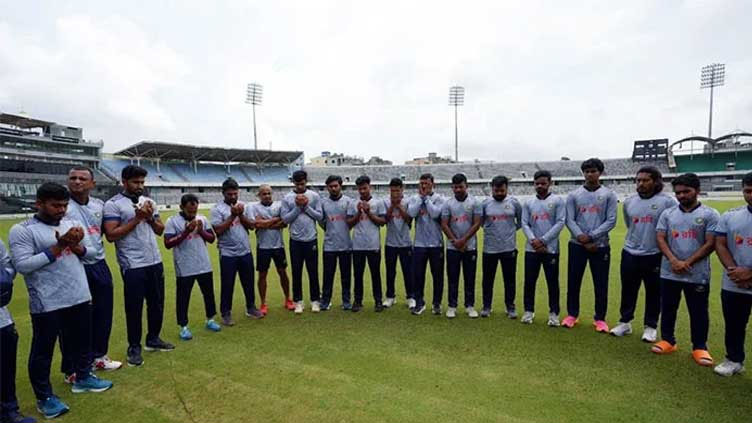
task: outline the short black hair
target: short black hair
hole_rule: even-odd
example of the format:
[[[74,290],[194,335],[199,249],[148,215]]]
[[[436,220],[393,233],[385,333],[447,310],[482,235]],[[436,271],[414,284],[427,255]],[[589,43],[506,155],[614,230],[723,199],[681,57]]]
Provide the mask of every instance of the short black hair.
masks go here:
[[[337,183],[338,181],[339,185],[342,185],[343,183],[342,177],[338,175],[331,175],[326,178],[325,183],[327,186],[331,183],[336,181]]]
[[[229,176],[222,184],[222,191],[223,193],[229,190],[239,190],[239,185],[235,179],[230,177]]]
[[[121,180],[129,180],[138,177],[145,177],[148,175],[148,171],[144,168],[140,166],[131,164],[124,167],[121,172]]]
[[[491,186],[494,187],[508,186],[509,180],[506,176],[500,175],[498,175],[493,178],[490,183]]]
[[[36,200],[44,202],[50,200],[65,201],[70,199],[70,195],[67,189],[63,186],[57,183],[53,182],[46,182],[41,185],[37,190],[36,195]]]
[[[637,174],[642,173],[648,173],[655,184],[654,194],[660,193],[663,189],[664,185],[662,177],[660,170],[653,166],[642,166],[637,172]]]
[[[297,182],[306,181],[308,180],[307,172],[303,170],[295,170],[297,171],[293,172],[292,177],[293,182]]]
[[[370,177],[369,177],[366,175],[362,175],[358,177],[355,182],[356,186],[360,186],[365,184],[369,184],[370,186],[371,181]]]
[[[424,173],[420,175],[419,180],[429,180],[433,183],[434,182],[434,178],[432,174],[430,173]]]
[[[196,195],[191,193],[187,193],[182,196],[180,202],[181,206],[185,206],[189,203],[199,203],[199,199]]]
[[[74,166],[68,171],[85,171],[89,173],[92,180],[94,180],[94,174],[92,169],[86,166]]]
[[[403,186],[403,182],[401,178],[399,178],[395,177],[390,180],[389,185],[391,187],[401,187]]]
[[[604,164],[600,159],[596,158],[590,158],[581,163],[581,171],[585,172],[584,171],[588,169],[596,169],[599,173],[603,173],[605,168]]]
[[[552,175],[550,171],[546,170],[539,170],[537,171],[536,171],[533,177],[533,180],[543,177],[547,178],[550,182],[552,179]]]
[[[680,185],[687,186],[699,190],[701,185],[699,177],[693,173],[686,173],[677,177],[672,180],[672,186],[677,187],[675,186]]]
[[[467,178],[464,174],[460,173],[458,173],[453,176],[451,180],[453,185],[454,184],[458,184],[467,183]]]
[[[750,173],[745,174],[742,179],[742,186],[752,186],[752,172],[748,172]]]

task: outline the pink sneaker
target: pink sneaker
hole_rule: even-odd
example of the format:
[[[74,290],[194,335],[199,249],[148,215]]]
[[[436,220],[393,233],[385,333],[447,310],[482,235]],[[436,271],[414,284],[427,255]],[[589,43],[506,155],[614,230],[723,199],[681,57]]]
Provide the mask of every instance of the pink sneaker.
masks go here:
[[[593,322],[593,326],[595,327],[596,332],[601,332],[605,333],[609,332],[609,328],[606,322],[602,320],[597,320]]]
[[[569,315],[562,321],[561,326],[568,328],[572,328],[578,323],[578,319],[573,316]]]

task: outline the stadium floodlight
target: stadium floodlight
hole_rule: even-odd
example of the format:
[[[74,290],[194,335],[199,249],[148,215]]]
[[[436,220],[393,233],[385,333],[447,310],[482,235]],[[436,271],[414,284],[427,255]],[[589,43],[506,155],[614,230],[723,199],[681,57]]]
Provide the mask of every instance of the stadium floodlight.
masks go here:
[[[454,107],[455,121],[455,161],[459,163],[458,156],[458,107],[464,105],[464,95],[465,91],[464,87],[460,86],[451,86],[449,92],[449,105]]]
[[[247,86],[246,99],[246,103],[252,105],[253,125],[254,149],[258,150],[255,107],[262,104],[263,90],[263,86],[259,84],[255,83],[249,83]]]
[[[701,70],[701,89],[710,88],[709,120],[708,129],[708,137],[712,139],[712,128],[713,106],[713,95],[715,87],[723,86],[725,82],[725,64],[715,63],[703,67]]]

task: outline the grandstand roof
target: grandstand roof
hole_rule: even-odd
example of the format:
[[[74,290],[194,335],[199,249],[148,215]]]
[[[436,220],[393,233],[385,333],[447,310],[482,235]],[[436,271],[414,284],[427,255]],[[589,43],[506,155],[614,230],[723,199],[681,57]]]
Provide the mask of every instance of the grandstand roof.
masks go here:
[[[37,128],[46,127],[54,124],[54,122],[44,121],[27,117],[25,116],[2,113],[0,116],[0,124],[10,125],[15,127],[27,129],[32,128]]]
[[[168,160],[183,160],[213,162],[243,162],[260,164],[265,163],[292,163],[304,153],[297,151],[282,151],[241,149],[191,145],[152,141],[142,141],[113,154],[117,155],[138,158]]]

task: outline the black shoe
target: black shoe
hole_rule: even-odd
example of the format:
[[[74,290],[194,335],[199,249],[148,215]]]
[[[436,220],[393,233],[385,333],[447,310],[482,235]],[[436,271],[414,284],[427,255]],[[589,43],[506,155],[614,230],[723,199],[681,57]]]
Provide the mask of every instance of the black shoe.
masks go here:
[[[426,310],[426,306],[425,304],[414,307],[411,311],[411,313],[414,315],[420,315]]]
[[[130,366],[141,366],[144,361],[141,354],[141,345],[132,345],[128,347],[127,354],[127,364]]]
[[[363,307],[363,305],[359,303],[354,303],[352,307],[352,312],[359,312]]]
[[[174,345],[171,344],[164,341],[160,338],[155,338],[157,339],[147,341],[144,349],[147,351],[171,351],[175,349]]]
[[[21,414],[17,411],[11,411],[6,414],[8,415],[3,415],[0,421],[2,423],[36,423],[37,421],[36,419],[30,416],[25,416]]]
[[[385,307],[383,305],[379,300],[375,305],[374,309],[376,313],[377,312],[381,312],[383,311]]]

